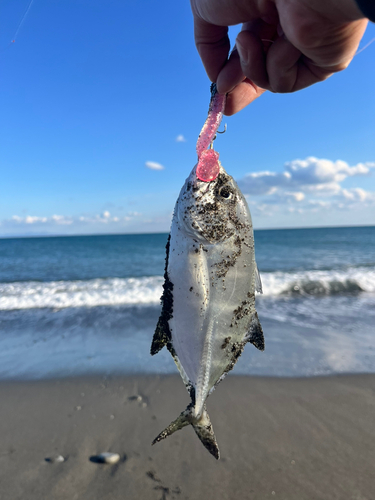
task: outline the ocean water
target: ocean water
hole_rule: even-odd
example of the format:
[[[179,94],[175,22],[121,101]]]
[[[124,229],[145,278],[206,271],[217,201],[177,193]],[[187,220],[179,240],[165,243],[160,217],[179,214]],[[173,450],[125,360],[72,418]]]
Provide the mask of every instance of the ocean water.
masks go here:
[[[0,239],[0,378],[25,379],[95,373],[175,373],[177,370],[166,348],[153,358],[148,352],[159,313],[167,234],[147,234],[36,238]],[[361,372],[375,372],[375,227],[277,230],[255,231],[256,257],[262,280],[264,293],[257,295],[256,302],[266,341],[266,349],[263,354],[249,344],[233,370],[238,374],[285,376],[310,376],[334,373]]]

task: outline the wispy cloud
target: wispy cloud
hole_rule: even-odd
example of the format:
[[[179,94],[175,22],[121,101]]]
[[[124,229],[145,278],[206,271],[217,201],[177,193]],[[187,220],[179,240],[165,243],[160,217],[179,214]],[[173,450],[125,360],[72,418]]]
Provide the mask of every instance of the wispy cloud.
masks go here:
[[[152,170],[156,170],[161,171],[159,170],[164,170],[165,167],[159,163],[151,161],[147,161],[145,164],[146,167]]]
[[[175,140],[177,141],[175,142],[186,142],[186,141],[185,137],[181,134],[177,136]]]
[[[73,219],[69,217],[66,217],[62,215],[53,215],[51,218],[52,221],[58,225],[69,225],[73,223]]]
[[[13,222],[16,224],[25,224],[29,225],[38,224],[43,224],[49,222],[53,222],[57,224],[69,224],[72,222],[71,219],[58,215],[54,215],[50,217],[43,217],[27,215],[28,216],[22,217],[17,215],[13,215],[10,220],[3,222]]]
[[[170,211],[150,214],[132,211],[120,216],[114,215],[107,210],[99,214],[86,214],[71,216],[58,215],[48,216],[41,216],[27,215],[23,216],[15,215],[7,219],[0,220],[0,237],[16,235],[47,235],[51,234],[55,235],[90,234],[122,233],[167,232],[169,228],[172,215]]]
[[[140,217],[142,214],[138,212],[130,212],[123,216],[113,216],[108,210],[100,214],[75,216],[53,215],[49,217],[43,216],[36,216],[28,215],[23,217],[14,214],[11,218],[0,221],[0,225],[7,227],[34,226],[47,226],[51,227],[56,226],[71,226],[69,225],[81,226],[82,224],[91,225],[99,223],[99,224],[122,223],[131,221],[138,217]]]

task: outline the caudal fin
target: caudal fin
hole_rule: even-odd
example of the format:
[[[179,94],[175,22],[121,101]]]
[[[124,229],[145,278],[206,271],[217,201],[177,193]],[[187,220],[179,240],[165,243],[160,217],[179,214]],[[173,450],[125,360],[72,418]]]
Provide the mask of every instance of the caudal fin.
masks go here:
[[[192,425],[198,437],[207,450],[218,460],[220,457],[220,453],[213,430],[205,405],[202,414],[199,418],[193,416],[193,402],[179,415],[179,417],[175,420],[163,431],[156,437],[152,443],[152,445],[164,439],[179,430],[188,425]]]

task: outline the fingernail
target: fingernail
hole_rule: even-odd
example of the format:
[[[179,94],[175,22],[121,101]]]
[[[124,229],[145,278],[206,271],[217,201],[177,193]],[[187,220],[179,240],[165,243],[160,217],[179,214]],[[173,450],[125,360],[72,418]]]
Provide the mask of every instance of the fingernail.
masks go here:
[[[249,64],[248,63],[248,53],[246,49],[236,40],[236,46],[241,62],[245,65]]]

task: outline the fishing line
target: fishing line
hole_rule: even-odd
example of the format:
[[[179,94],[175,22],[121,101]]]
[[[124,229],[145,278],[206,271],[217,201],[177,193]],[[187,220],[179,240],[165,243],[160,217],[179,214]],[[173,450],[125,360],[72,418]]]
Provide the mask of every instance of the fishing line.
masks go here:
[[[366,49],[375,41],[375,37],[362,48],[355,53],[355,57],[356,56]]]
[[[30,0],[30,1],[24,14],[20,22],[19,23],[15,33],[11,42],[12,43],[14,43],[19,32],[24,22],[29,11],[34,0]]]
[[[34,0],[30,0],[30,1],[18,25],[15,33],[12,39],[4,48],[0,49],[0,53],[2,53],[15,43],[16,39],[21,28],[26,18],[29,11]]]

